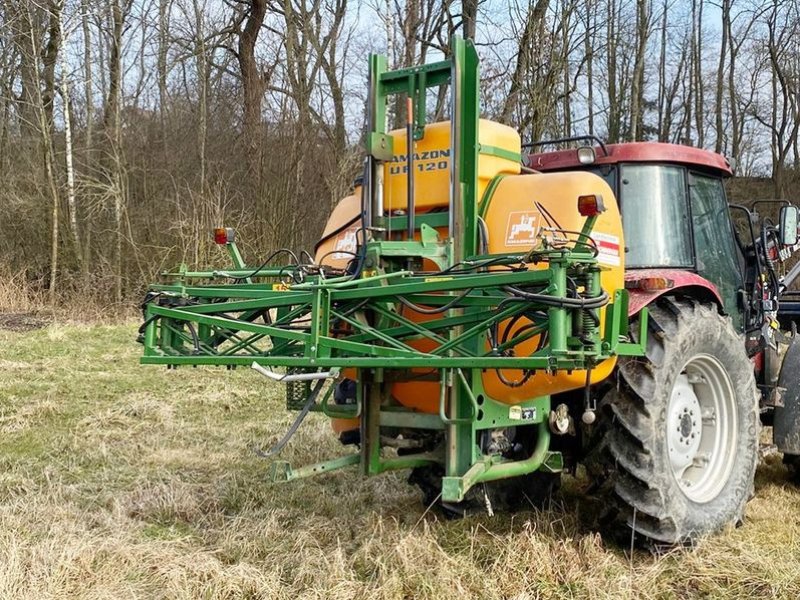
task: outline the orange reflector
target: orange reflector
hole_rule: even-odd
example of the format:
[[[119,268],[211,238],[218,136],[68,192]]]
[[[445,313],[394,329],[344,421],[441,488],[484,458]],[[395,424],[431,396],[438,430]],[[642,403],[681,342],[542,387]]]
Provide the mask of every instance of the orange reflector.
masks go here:
[[[578,201],[578,210],[581,216],[590,217],[598,215],[606,210],[603,201],[602,196],[598,194],[594,194],[592,195],[587,195],[579,196]]]
[[[674,281],[668,278],[662,277],[647,277],[636,280],[625,281],[625,287],[628,289],[636,289],[649,292],[670,289],[674,286]]]
[[[234,242],[234,232],[233,228],[214,228],[214,241],[216,244],[223,245]]]

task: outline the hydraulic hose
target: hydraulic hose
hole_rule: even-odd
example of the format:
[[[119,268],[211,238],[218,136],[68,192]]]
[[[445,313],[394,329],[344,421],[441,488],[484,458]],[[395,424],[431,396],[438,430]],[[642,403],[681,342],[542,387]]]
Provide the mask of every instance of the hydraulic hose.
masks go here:
[[[528,300],[537,302],[547,306],[553,306],[561,308],[582,308],[587,309],[604,307],[608,302],[610,297],[604,289],[599,296],[589,298],[556,298],[550,295],[527,292],[514,286],[504,286],[505,290],[520,300]],[[515,300],[511,298],[507,300]]]

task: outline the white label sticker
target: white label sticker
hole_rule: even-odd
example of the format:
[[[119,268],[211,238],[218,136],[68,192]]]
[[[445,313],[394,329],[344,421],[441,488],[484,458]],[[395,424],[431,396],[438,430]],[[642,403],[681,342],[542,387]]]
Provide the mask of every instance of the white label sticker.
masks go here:
[[[506,246],[532,246],[536,243],[536,239],[539,232],[541,215],[537,212],[531,211],[519,211],[509,213],[506,235]]]
[[[598,232],[592,232],[591,237],[597,246],[598,252],[597,259],[599,263],[615,266],[620,266],[621,262],[620,255],[620,246],[619,237],[604,233]]]
[[[517,405],[509,407],[508,419],[513,420],[535,420],[537,414],[536,407],[532,407],[524,408]]]

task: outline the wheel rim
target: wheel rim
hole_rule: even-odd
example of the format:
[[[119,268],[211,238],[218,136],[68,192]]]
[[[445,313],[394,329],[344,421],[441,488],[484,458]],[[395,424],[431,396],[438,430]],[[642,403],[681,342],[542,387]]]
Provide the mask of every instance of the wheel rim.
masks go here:
[[[709,502],[719,495],[729,478],[736,456],[737,418],[735,393],[730,378],[722,364],[715,357],[705,354],[700,354],[689,359],[676,379],[671,392],[667,418],[667,443],[672,473],[685,496],[691,500],[700,503]]]

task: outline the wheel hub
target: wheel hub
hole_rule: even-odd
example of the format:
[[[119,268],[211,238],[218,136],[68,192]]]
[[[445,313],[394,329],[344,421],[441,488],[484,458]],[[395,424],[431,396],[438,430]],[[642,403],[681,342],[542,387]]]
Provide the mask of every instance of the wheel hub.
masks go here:
[[[695,502],[709,502],[719,494],[729,477],[735,458],[734,451],[736,439],[736,403],[734,390],[726,370],[716,358],[705,354],[695,356],[686,363],[681,373],[677,376],[671,393],[666,421],[669,462],[674,476],[684,494]]]
[[[688,438],[693,430],[692,416],[685,412],[680,418],[680,428],[681,436]]]
[[[692,386],[689,382],[686,373],[678,376],[674,386],[670,403],[670,414],[668,420],[668,437],[669,457],[674,473],[681,474],[693,461],[697,454],[701,440],[701,427],[697,426],[700,421],[700,404]]]

